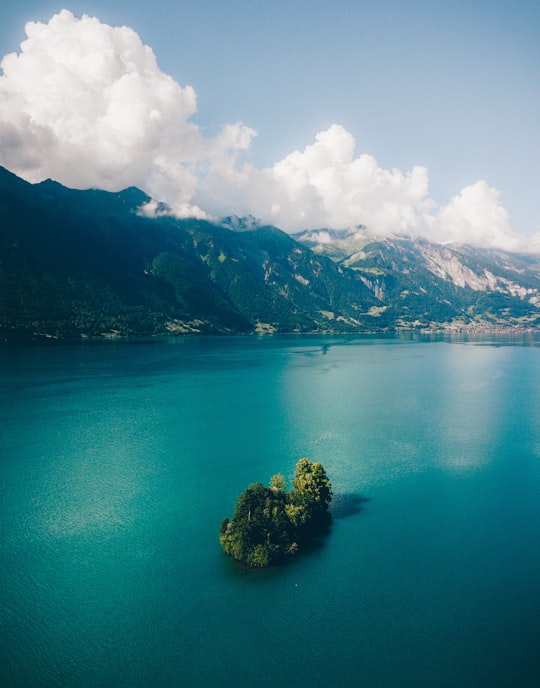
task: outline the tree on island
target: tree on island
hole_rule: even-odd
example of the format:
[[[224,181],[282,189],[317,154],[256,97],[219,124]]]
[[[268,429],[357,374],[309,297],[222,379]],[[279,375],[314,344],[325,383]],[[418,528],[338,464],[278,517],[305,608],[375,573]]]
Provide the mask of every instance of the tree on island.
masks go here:
[[[240,562],[253,567],[265,567],[279,562],[295,554],[306,540],[329,522],[328,506],[331,500],[331,484],[321,463],[304,458],[297,463],[291,491],[287,491],[287,482],[282,474],[273,475],[268,488],[258,483],[251,484],[238,498],[231,521],[225,517],[220,528],[220,541],[224,552]]]

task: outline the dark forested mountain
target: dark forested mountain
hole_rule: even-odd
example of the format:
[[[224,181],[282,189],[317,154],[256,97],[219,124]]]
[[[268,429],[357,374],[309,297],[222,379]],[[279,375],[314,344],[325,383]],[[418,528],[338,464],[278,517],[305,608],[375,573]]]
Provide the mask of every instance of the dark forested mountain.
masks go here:
[[[134,187],[118,193],[70,190],[50,180],[33,186],[0,168],[0,336],[88,336],[136,334],[207,332],[221,333],[262,332],[334,332],[371,330],[374,317],[368,313],[377,300],[360,277],[323,256],[318,256],[275,227],[261,226],[242,232],[208,222],[167,217],[147,218],[136,212],[149,198]]]
[[[540,319],[540,282],[537,257],[461,247],[445,247],[432,243],[401,238],[377,240],[361,232],[310,232],[291,237],[273,226],[260,226],[254,219],[228,218],[221,225],[195,219],[179,220],[165,215],[149,218],[138,211],[150,198],[134,187],[118,193],[70,190],[50,180],[32,186],[0,167],[0,338],[109,336],[133,334],[287,332],[350,332],[383,331],[399,328],[470,327],[536,327]]]

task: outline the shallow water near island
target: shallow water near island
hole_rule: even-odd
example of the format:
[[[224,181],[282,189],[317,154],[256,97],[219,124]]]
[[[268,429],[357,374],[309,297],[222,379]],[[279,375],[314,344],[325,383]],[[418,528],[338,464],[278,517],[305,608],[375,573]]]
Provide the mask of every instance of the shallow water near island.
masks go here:
[[[186,339],[2,347],[0,418],[2,428],[0,594],[0,685],[12,687],[96,687],[321,686],[417,687],[537,686],[540,667],[540,337],[447,338],[305,337]],[[241,571],[220,552],[217,534],[222,518],[231,514],[236,497],[250,482],[264,481],[277,471],[291,477],[296,461],[305,455],[324,464],[336,494],[332,530],[320,545],[285,567],[256,572]]]

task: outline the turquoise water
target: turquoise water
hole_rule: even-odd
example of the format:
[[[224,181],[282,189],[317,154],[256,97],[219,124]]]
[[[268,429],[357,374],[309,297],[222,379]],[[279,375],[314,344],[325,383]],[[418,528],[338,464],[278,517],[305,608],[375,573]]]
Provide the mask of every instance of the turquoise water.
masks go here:
[[[2,427],[0,597],[0,685],[8,687],[142,687],[277,686],[523,687],[540,684],[540,338],[419,341],[412,339],[286,337],[274,338],[188,339],[1,348],[0,422]],[[274,472],[290,475],[302,455],[322,461],[334,485],[336,508],[331,534],[320,547],[281,569],[243,574],[221,554],[216,534],[223,516],[230,515],[236,497],[251,481],[267,481]]]

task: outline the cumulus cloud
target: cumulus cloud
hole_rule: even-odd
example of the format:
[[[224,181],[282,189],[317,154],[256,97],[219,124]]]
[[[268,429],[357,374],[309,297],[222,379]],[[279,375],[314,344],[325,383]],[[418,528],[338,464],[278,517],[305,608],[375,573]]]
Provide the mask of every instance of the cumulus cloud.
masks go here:
[[[540,236],[535,243],[517,233],[512,226],[507,211],[499,204],[499,192],[481,180],[465,188],[445,206],[439,208],[429,196],[429,179],[426,167],[417,166],[405,173],[398,169],[387,170],[380,167],[372,156],[365,154],[355,156],[355,139],[342,126],[332,125],[328,130],[318,133],[315,142],[301,151],[295,151],[269,168],[260,171],[246,166],[230,175],[225,185],[221,178],[209,178],[198,187],[197,195],[203,207],[212,208],[215,213],[225,210],[230,214],[240,212],[261,217],[288,231],[325,227],[342,228],[364,224],[373,233],[381,235],[395,234],[424,235],[443,243],[468,243],[479,246],[501,248],[507,250],[532,250],[540,244]]]
[[[453,197],[447,205],[439,210],[431,221],[432,226],[439,240],[445,243],[468,243],[481,246],[502,248],[510,251],[524,249],[524,238],[517,234],[511,225],[508,213],[499,203],[499,194],[498,190],[488,185],[486,181],[480,180],[475,183],[466,187],[457,195]]]
[[[428,199],[428,176],[425,167],[416,167],[406,174],[397,169],[387,170],[381,168],[372,156],[365,154],[355,157],[355,141],[352,135],[340,125],[332,125],[328,130],[318,133],[315,142],[301,151],[295,151],[263,172],[265,187],[269,183],[274,192],[267,212],[276,224],[290,230],[325,226],[337,228],[366,224],[374,233],[387,234],[392,232],[415,233],[434,203]],[[249,175],[253,186],[258,184],[257,175]],[[256,215],[254,207],[251,212]]]
[[[20,45],[20,52],[7,55],[0,64],[4,74],[0,78],[0,163],[32,182],[50,177],[64,184],[81,188],[92,187],[114,190],[131,185],[137,185],[177,207],[181,214],[205,214],[191,203],[198,184],[198,168],[205,165],[226,168],[234,152],[247,149],[255,132],[241,124],[228,125],[214,140],[205,139],[197,126],[189,121],[197,109],[195,90],[190,86],[182,87],[159,69],[154,52],[128,27],[112,28],[87,15],[78,20],[68,10],[63,10],[46,24],[31,22],[26,25],[27,39]]]
[[[182,86],[160,70],[154,53],[129,27],[112,27],[86,15],[79,19],[64,9],[46,24],[31,22],[26,25],[27,38],[18,52],[5,56],[0,65],[0,164],[33,183],[50,177],[70,187],[115,190],[134,185],[169,205],[175,215],[201,217],[249,213],[289,231],[322,227],[341,228],[364,224],[374,233],[425,233],[448,242],[465,242],[509,248],[519,248],[521,240],[511,227],[507,212],[499,205],[498,192],[482,180],[464,189],[441,209],[429,197],[428,171],[420,165],[407,172],[383,169],[370,154],[357,155],[354,137],[337,123],[316,135],[315,142],[262,170],[241,160],[251,146],[255,131],[241,123],[228,124],[215,136],[208,139],[191,119],[197,111],[196,91],[190,86]],[[157,202],[145,209],[148,214],[165,212]]]

